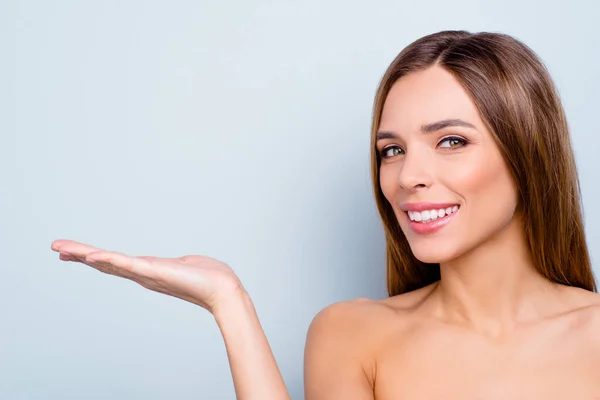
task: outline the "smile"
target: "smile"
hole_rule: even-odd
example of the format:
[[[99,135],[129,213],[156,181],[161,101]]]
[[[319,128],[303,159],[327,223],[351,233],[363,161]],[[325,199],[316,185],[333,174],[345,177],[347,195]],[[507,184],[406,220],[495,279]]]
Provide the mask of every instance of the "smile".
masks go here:
[[[399,207],[406,212],[408,217],[408,224],[410,229],[415,233],[424,235],[436,232],[448,224],[456,215],[460,209],[460,205],[455,203],[405,203]]]
[[[408,211],[408,215],[410,220],[415,222],[426,223],[437,220],[439,218],[443,218],[456,212],[460,208],[456,205],[451,207],[437,209],[433,209],[421,211]]]

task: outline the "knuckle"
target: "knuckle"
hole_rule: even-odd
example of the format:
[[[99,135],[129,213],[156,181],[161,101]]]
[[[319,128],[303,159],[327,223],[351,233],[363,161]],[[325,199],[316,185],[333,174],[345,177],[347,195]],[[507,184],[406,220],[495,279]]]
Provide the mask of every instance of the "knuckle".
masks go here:
[[[178,260],[183,263],[189,263],[198,262],[204,259],[204,257],[199,255],[184,255],[186,256],[179,257],[179,259]]]

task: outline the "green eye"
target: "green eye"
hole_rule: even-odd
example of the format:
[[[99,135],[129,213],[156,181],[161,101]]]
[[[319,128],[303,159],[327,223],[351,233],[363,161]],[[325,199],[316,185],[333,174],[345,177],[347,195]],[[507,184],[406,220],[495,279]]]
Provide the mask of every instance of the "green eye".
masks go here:
[[[388,146],[381,151],[380,156],[383,158],[387,158],[395,156],[404,153],[403,149],[398,146]]]
[[[468,143],[465,139],[458,137],[448,137],[444,139],[439,143],[438,147],[443,148],[447,148],[452,149],[459,148],[464,146]]]

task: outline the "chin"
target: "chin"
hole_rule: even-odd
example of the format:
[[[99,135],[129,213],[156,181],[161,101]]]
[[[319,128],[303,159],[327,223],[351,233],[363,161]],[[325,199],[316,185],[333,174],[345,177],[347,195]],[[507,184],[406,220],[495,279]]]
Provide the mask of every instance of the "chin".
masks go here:
[[[424,241],[421,243],[411,243],[409,240],[409,244],[414,255],[418,260],[424,263],[437,264],[448,262],[460,256],[460,254],[457,250],[457,245],[451,241],[445,241],[443,245],[440,243],[434,243]]]

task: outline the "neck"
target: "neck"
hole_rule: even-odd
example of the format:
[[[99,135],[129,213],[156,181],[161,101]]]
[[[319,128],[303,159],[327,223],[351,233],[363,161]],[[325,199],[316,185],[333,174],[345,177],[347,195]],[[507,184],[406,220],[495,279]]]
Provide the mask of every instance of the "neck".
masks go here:
[[[465,325],[489,336],[498,336],[513,331],[519,323],[530,321],[548,315],[556,298],[556,285],[537,272],[534,265],[520,221],[516,217],[500,233],[468,253],[458,258],[440,265],[441,279],[434,291],[438,300],[437,313],[448,321]]]

